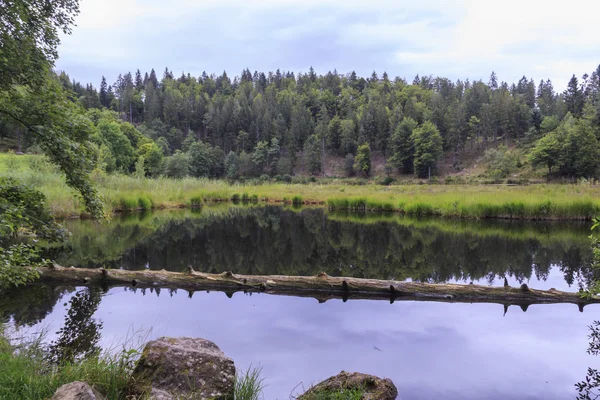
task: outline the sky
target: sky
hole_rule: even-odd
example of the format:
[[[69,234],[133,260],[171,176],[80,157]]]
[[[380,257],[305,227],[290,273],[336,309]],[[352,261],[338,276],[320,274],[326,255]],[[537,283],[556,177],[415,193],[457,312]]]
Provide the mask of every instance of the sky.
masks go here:
[[[501,81],[515,82],[524,75],[538,83],[542,79],[551,79],[556,90],[563,90],[573,74],[579,77],[596,69],[600,61],[600,26],[597,22],[600,4],[592,0],[549,1],[525,0],[490,1],[486,0],[368,0],[168,0],[81,0],[81,11],[71,36],[63,36],[56,69],[66,71],[73,79],[98,86],[103,74],[111,84],[119,74],[139,69],[144,73],[154,67],[160,79],[166,66],[178,76],[183,72],[198,76],[203,72],[221,74],[225,69],[230,77],[240,74],[242,70],[306,72],[312,65],[319,75],[335,69],[340,73],[355,71],[361,76],[370,76],[373,71],[412,80],[416,74],[441,76],[453,79],[487,80],[494,70]]]

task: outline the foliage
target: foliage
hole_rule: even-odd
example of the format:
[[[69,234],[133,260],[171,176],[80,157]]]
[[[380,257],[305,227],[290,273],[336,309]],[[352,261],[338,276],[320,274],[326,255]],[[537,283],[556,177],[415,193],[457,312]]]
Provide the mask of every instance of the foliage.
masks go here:
[[[209,177],[213,163],[212,152],[211,146],[203,142],[194,142],[190,147],[188,153],[190,173],[192,176],[199,177]],[[183,175],[177,177],[183,177]]]
[[[154,177],[158,176],[162,172],[163,164],[163,150],[155,143],[143,143],[138,149],[138,160],[143,157],[145,173],[147,176]]]
[[[96,192],[89,179],[89,174],[95,168],[97,153],[91,141],[95,131],[90,121],[82,114],[82,110],[70,101],[55,78],[47,75],[39,88],[25,88],[19,87],[12,91],[0,92],[0,115],[18,122],[34,135],[36,141],[51,162],[59,166],[65,177],[68,185],[76,189],[83,201],[88,212],[95,216],[102,216],[103,207]]]
[[[40,257],[38,249],[30,245],[22,244],[14,244],[7,247],[0,247],[0,289],[5,289],[11,287],[21,286],[38,278],[39,274],[36,269],[37,266],[47,265],[48,261]]]
[[[413,131],[411,138],[414,144],[415,149],[414,154],[414,167],[416,175],[421,178],[430,177],[435,169],[437,161],[442,154],[442,139],[436,126],[432,123],[428,121]]]
[[[33,235],[53,241],[63,241],[67,236],[67,232],[55,222],[46,205],[46,198],[42,193],[19,183],[12,178],[0,177],[0,289],[24,284],[39,277],[35,267],[48,264],[48,261],[40,257],[38,249],[31,245],[13,242],[18,236],[24,234]]]
[[[102,323],[95,320],[93,316],[97,309],[99,304],[101,295],[97,289],[86,289],[76,293],[69,301],[69,308],[66,316],[64,325],[57,333],[58,338],[50,344],[47,357],[55,364],[71,363],[98,356],[100,352],[98,345]]]
[[[391,156],[389,162],[400,171],[405,173],[409,173],[413,172],[414,152],[414,143],[412,138],[412,134],[419,124],[413,119],[409,117],[403,119],[394,132],[391,138],[390,145]]]
[[[89,179],[89,174],[94,168],[94,151],[89,142],[92,130],[89,120],[83,116],[80,107],[71,101],[63,90],[61,85],[51,72],[54,62],[58,56],[59,32],[70,33],[70,27],[79,11],[78,0],[67,0],[59,2],[50,2],[38,0],[30,1],[15,0],[10,2],[3,2],[3,11],[0,16],[0,72],[0,118],[13,123],[19,129],[24,128],[36,138],[37,143],[52,162],[59,166],[64,173],[68,184],[77,190],[84,202],[87,211],[97,217],[102,215],[102,204]]]
[[[354,159],[354,167],[356,171],[360,173],[364,176],[369,176],[371,169],[371,152],[370,147],[368,143],[364,143],[364,144],[358,147],[356,155]]]
[[[515,171],[518,167],[520,163],[519,155],[517,151],[510,149],[502,145],[494,149],[490,149],[486,150],[484,158],[488,166],[487,173],[491,178],[498,179],[505,178]]]
[[[533,165],[545,164],[548,168],[549,174],[552,174],[553,167],[557,166],[560,174],[564,176],[575,177],[584,177],[588,178],[597,176],[599,167],[598,162],[600,158],[600,144],[596,136],[596,129],[589,118],[575,119],[569,113],[560,124],[555,131],[549,133],[538,141],[530,155],[530,160]]]
[[[562,150],[562,144],[560,139],[556,133],[550,133],[539,140],[536,144],[529,157],[530,161],[533,166],[544,165],[548,168],[548,174],[552,176],[552,169],[559,161]]]
[[[23,230],[47,239],[54,240],[63,240],[66,236],[66,231],[56,224],[47,207],[46,202],[46,197],[40,192],[20,183],[12,178],[4,177],[0,177],[0,242],[9,236],[16,236],[19,232]]]
[[[575,384],[578,393],[577,400],[593,400],[600,397],[600,371],[592,368],[588,368],[587,374],[584,380]],[[588,327],[591,332],[588,337],[589,343],[587,353],[591,355],[600,355],[600,321],[594,321],[591,326]]]
[[[180,179],[185,177],[190,174],[190,157],[184,153],[177,150],[174,155],[166,158],[165,160],[164,173],[167,177]],[[198,164],[195,165],[198,167]]]
[[[238,155],[234,152],[230,151],[226,157],[224,163],[225,171],[225,175],[227,179],[237,179],[239,172],[239,159]]]
[[[304,148],[304,156],[307,170],[310,174],[315,175],[321,171],[322,167],[322,161],[321,157],[322,153],[319,139],[316,135],[311,135],[306,141]]]
[[[344,159],[343,168],[345,177],[350,177],[354,175],[354,167],[355,159],[354,155],[350,154],[347,154]]]
[[[70,33],[70,27],[79,11],[78,0],[69,0],[58,2],[49,2],[41,0],[26,1],[22,0],[16,0],[8,2],[1,2],[3,11],[0,16],[0,54],[4,55],[0,59],[0,91],[9,90],[15,85],[39,86],[44,79],[45,72],[53,66],[53,62],[58,58],[57,50],[60,32]]]

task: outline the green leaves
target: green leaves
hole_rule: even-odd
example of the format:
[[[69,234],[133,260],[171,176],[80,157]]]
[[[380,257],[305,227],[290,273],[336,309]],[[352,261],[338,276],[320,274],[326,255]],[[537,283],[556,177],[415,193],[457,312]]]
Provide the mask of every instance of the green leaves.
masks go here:
[[[430,176],[435,168],[437,161],[442,154],[442,139],[437,128],[432,122],[427,121],[414,130],[411,137],[415,147],[414,160],[414,166],[415,172],[419,177],[424,178]]]
[[[89,119],[83,115],[83,110],[76,104],[70,101],[55,78],[48,73],[44,75],[44,79],[39,86],[33,89],[28,87],[18,87],[12,91],[0,91],[0,115],[7,117],[17,122],[34,135],[37,143],[51,162],[58,166],[64,174],[68,185],[77,190],[88,212],[95,217],[101,217],[103,213],[103,205],[98,196],[96,189],[92,186],[89,175],[95,166],[97,157],[95,148],[90,141],[95,130]]]
[[[370,147],[368,143],[364,143],[364,144],[358,147],[356,156],[355,157],[355,170],[365,176],[369,176],[371,169],[371,151]]]
[[[37,266],[47,265],[49,262],[39,256],[39,250],[32,246],[24,244],[14,244],[6,248],[0,247],[0,289],[19,286],[39,278],[39,274],[36,269]]]

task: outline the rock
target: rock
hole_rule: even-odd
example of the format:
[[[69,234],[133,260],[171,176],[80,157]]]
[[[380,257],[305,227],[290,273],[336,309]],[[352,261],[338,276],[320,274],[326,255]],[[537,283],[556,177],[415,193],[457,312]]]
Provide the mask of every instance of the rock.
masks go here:
[[[191,399],[213,399],[217,400],[233,398],[235,373],[234,362],[223,353],[216,344],[210,341],[198,338],[170,338],[164,337],[147,344],[133,373],[129,389],[130,395],[137,396],[149,394],[151,400],[173,400],[182,398]]]
[[[359,389],[363,390],[362,400],[395,400],[398,395],[397,389],[390,379],[382,379],[375,376],[359,373],[350,373],[343,371],[341,373],[326,380],[314,386],[298,398],[300,400],[310,400],[317,397],[317,393],[327,393],[338,392],[343,389],[351,390],[355,389]]]
[[[105,398],[101,395],[85,382],[76,381],[72,383],[61,386],[56,392],[52,398],[52,400],[102,400]]]

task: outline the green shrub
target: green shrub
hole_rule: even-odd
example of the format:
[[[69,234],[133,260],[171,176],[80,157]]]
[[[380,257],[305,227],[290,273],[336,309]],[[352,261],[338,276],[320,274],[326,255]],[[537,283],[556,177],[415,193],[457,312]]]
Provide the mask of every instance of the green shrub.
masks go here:
[[[292,204],[295,205],[300,205],[304,204],[304,202],[302,196],[298,195],[296,195],[292,197]]]
[[[196,196],[191,198],[191,208],[196,209],[202,207],[203,204],[203,200],[202,196]]]
[[[266,183],[270,181],[270,177],[268,175],[264,174],[258,178],[258,182],[261,184],[262,184]]]
[[[123,211],[132,211],[137,209],[138,207],[138,199],[134,198],[126,197],[121,197],[119,200],[118,205],[119,209]]]
[[[393,177],[388,176],[379,181],[379,184],[384,186],[388,186],[394,182],[395,181]]]
[[[142,210],[151,210],[153,207],[153,202],[151,198],[147,196],[141,196],[138,200],[138,208]]]

